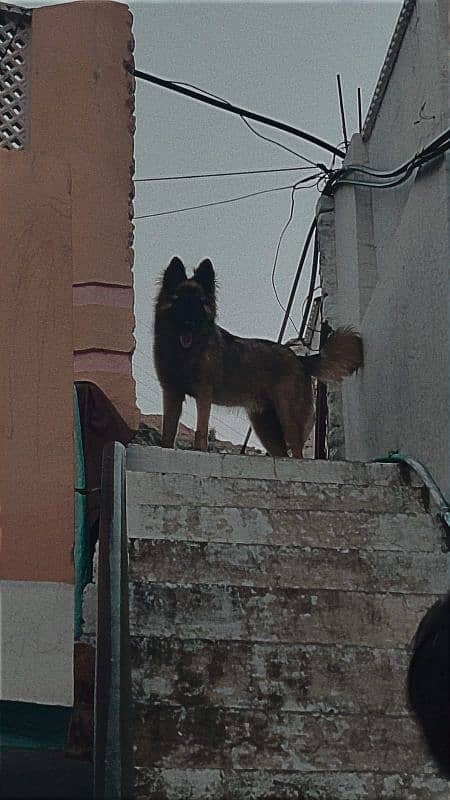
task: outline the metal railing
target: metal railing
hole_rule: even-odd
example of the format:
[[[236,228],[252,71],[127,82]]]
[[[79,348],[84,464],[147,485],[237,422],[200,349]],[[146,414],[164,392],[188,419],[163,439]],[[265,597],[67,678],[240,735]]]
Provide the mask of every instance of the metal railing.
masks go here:
[[[427,496],[425,504],[429,512],[430,500],[434,507],[436,519],[440,523],[442,530],[442,548],[443,552],[450,552],[450,505],[443,493],[431,474],[430,470],[419,460],[397,450],[393,450],[386,455],[372,459],[373,463],[396,463],[407,467],[418,475],[424,486]]]

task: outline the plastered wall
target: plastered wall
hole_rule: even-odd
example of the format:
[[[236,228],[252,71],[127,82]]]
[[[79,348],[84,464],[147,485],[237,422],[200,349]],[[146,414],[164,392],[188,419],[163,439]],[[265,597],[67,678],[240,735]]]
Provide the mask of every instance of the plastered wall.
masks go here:
[[[131,30],[132,17],[126,5],[102,0],[102,2],[79,2],[36,9],[33,13],[32,41],[33,59],[31,74],[31,148],[47,150],[70,164],[73,211],[72,235],[74,323],[74,371],[76,380],[92,380],[104,391],[131,429],[138,426],[134,383],[131,371],[131,357],[134,347],[133,332],[133,254],[132,199],[134,113],[134,79],[125,67],[132,63],[133,40]]]
[[[72,703],[74,486],[73,453],[73,381],[80,380],[96,382],[115,406],[129,430],[137,427],[138,420],[131,366],[133,348],[132,205],[134,81],[127,68],[132,62],[131,16],[126,6],[112,2],[83,2],[33,9],[26,69],[29,96],[26,119],[28,127],[25,150],[0,149],[0,341],[0,526],[2,545],[0,568],[1,615],[0,622],[1,652],[0,699],[66,705]]]
[[[342,412],[331,409],[331,417],[337,413],[342,423],[339,456],[367,460],[397,448],[425,462],[445,492],[449,492],[448,451],[448,282],[449,248],[448,206],[449,165],[444,157],[404,185],[387,191],[342,186],[328,203],[331,213],[322,219],[323,273],[328,296],[329,315],[335,324],[353,324],[362,330],[365,350],[365,366],[359,375],[342,383]],[[345,163],[365,163],[376,169],[391,169],[402,164],[448,127],[448,45],[447,4],[441,0],[419,0],[415,3],[380,105],[366,141],[355,134]]]

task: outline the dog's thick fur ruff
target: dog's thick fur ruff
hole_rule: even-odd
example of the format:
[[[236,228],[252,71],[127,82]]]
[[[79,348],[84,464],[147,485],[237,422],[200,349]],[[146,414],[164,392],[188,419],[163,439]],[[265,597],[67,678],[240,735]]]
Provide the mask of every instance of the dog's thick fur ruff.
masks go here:
[[[330,336],[319,354],[311,356],[296,356],[289,347],[268,340],[241,338],[230,333],[216,324],[216,290],[214,268],[209,260],[203,261],[188,280],[182,261],[175,256],[164,273],[156,302],[154,352],[156,371],[163,390],[164,409],[162,443],[163,447],[173,447],[185,394],[195,397],[197,406],[197,428],[195,436],[195,448],[206,451],[209,419],[211,404],[245,408],[255,432],[271,456],[287,456],[289,449],[294,457],[301,457],[304,444],[313,424],[314,410],[311,376],[323,381],[338,380],[362,366],[362,344],[360,336],[350,328],[340,328]]]

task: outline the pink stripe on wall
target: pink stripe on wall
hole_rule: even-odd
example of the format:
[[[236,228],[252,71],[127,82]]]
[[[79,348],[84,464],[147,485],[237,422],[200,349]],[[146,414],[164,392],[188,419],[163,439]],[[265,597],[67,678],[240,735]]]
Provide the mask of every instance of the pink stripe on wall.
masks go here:
[[[112,351],[90,350],[88,351],[74,352],[74,372],[106,372],[131,375],[131,354]]]
[[[128,308],[133,308],[133,288],[109,284],[90,283],[88,284],[79,284],[73,286],[73,305],[101,305]]]

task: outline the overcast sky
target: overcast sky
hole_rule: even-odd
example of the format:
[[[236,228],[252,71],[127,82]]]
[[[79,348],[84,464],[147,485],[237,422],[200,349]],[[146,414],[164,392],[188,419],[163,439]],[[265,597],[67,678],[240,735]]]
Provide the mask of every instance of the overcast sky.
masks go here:
[[[191,83],[238,105],[284,121],[337,145],[342,139],[335,75],[342,75],[349,135],[357,130],[357,87],[361,86],[365,115],[402,2],[374,2],[309,3],[131,2],[134,19],[136,67],[175,81]],[[152,326],[156,279],[175,254],[181,257],[190,272],[206,256],[215,264],[219,286],[219,323],[237,335],[276,338],[283,315],[270,282],[278,240],[289,215],[291,196],[290,189],[204,209],[136,220],[135,242],[136,351],[134,361],[138,403],[143,412],[161,412],[161,394],[154,370],[152,356]],[[239,118],[139,80],[136,89],[136,178],[306,166],[302,159],[256,137]],[[136,183],[135,215],[153,214],[287,185],[311,173],[301,171],[262,175],[195,180]],[[319,195],[315,187],[296,192],[294,216],[281,245],[276,274],[276,284],[281,301],[286,302],[304,240]],[[214,408],[211,421],[220,437],[240,442],[248,425],[244,413]],[[261,126],[257,129],[316,162],[330,162],[330,154],[289,135]],[[306,271],[292,315],[298,326],[308,278]],[[189,401],[182,418],[189,426],[196,424],[193,401]],[[25,0],[27,6],[47,4]],[[287,336],[296,335],[293,327],[288,328]]]
[[[349,134],[357,131],[357,86],[362,87],[364,116],[402,3],[297,3],[135,3],[136,67],[175,81],[191,83],[236,104],[284,121],[337,145],[342,139],[335,75],[342,75]],[[144,412],[161,411],[160,392],[151,361],[152,309],[156,278],[176,253],[191,271],[206,256],[215,264],[219,286],[219,323],[237,335],[276,338],[283,314],[275,298],[270,279],[279,236],[289,216],[291,193],[287,190],[210,208],[136,220],[135,261],[137,348],[134,361],[139,403]],[[241,119],[138,80],[137,91],[136,178],[230,171],[305,166],[301,159],[252,135]],[[272,187],[288,185],[309,173],[301,171],[265,175],[136,184],[135,215],[148,214],[226,199]],[[286,302],[305,235],[312,219],[318,194],[316,187],[296,192],[294,218],[281,245],[276,274],[276,283],[281,302]],[[214,408],[211,423],[221,437],[239,442],[248,425],[244,413]],[[330,155],[293,137],[259,125],[260,131],[315,161],[330,163]],[[306,290],[307,273],[292,315],[298,325]],[[196,418],[192,401],[187,404],[182,420],[192,426]],[[291,326],[287,336],[296,335]]]

